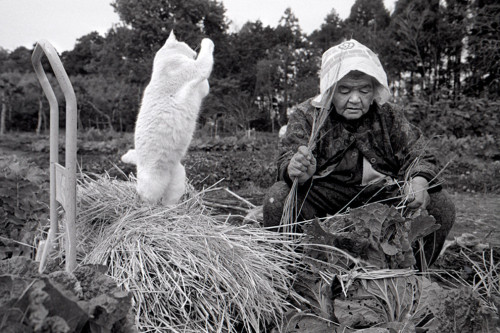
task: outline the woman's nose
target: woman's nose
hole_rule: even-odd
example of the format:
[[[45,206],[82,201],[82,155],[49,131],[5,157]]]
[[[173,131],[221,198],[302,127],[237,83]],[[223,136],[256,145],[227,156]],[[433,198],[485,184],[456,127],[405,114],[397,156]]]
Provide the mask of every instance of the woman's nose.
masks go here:
[[[352,92],[349,98],[349,102],[354,103],[359,103],[361,100],[359,93],[355,92]]]

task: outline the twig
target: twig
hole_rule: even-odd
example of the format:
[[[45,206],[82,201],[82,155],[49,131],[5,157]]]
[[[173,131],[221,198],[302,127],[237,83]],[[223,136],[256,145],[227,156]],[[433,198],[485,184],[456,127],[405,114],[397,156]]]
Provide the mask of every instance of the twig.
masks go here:
[[[238,199],[242,201],[248,205],[248,206],[253,209],[257,206],[253,204],[249,201],[243,198],[230,190],[226,187],[224,190]]]
[[[221,208],[228,209],[232,209],[244,212],[244,213],[248,213],[248,209],[242,208],[243,207],[225,205],[209,201],[205,200],[205,205],[207,206]]]
[[[28,244],[12,239],[1,236],[0,235],[0,239],[10,242],[11,242],[24,246],[34,249],[32,248],[36,248],[33,246]]]

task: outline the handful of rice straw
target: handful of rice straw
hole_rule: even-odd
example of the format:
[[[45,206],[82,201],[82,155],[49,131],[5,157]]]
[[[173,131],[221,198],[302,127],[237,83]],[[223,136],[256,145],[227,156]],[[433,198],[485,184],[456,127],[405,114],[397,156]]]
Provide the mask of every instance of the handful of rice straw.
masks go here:
[[[267,325],[280,327],[284,313],[287,309],[292,275],[288,269],[298,259],[292,243],[283,235],[265,229],[231,225],[212,218],[202,201],[202,193],[196,193],[191,189],[179,205],[172,207],[143,204],[136,193],[134,180],[127,182],[99,176],[96,180],[85,177],[78,187],[78,216],[77,220],[80,262],[107,265],[109,274],[118,284],[132,293],[137,326],[140,331],[183,332],[205,332],[262,331]]]
[[[315,149],[316,140],[323,125],[328,118],[330,111],[330,107],[337,84],[339,72],[344,54],[342,50],[339,63],[337,66],[335,71],[334,82],[331,88],[326,93],[326,97],[323,104],[320,109],[319,113],[314,114],[312,127],[307,147],[310,152]],[[295,178],[293,182],[288,196],[285,202],[282,217],[280,223],[283,228],[283,232],[286,234],[293,234],[294,225],[297,223],[297,219],[300,212],[300,207],[297,206],[297,198],[298,178]]]

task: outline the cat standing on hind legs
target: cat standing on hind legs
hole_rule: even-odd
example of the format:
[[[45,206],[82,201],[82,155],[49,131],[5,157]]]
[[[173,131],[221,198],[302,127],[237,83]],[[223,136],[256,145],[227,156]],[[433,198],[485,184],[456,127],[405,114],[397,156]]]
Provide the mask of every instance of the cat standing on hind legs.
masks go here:
[[[153,64],[153,69],[150,82],[145,89],[135,128],[135,149],[128,151],[122,158],[123,162],[137,164],[137,191],[142,199],[152,203],[162,199],[163,203],[168,205],[177,203],[185,191],[185,170],[181,162],[191,142],[202,101],[209,91],[208,81],[213,65],[213,56],[214,44],[209,38],[202,39],[199,55],[186,44],[178,41],[172,31],[164,46],[156,53]]]

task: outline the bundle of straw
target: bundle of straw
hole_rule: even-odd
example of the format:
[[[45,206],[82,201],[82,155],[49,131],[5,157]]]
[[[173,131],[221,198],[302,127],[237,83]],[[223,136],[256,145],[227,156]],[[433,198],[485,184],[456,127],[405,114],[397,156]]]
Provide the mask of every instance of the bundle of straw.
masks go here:
[[[267,325],[280,327],[284,313],[287,309],[292,273],[288,270],[298,255],[293,246],[283,235],[265,229],[230,225],[212,218],[203,203],[202,198],[203,193],[197,193],[191,188],[184,201],[176,206],[147,205],[141,202],[135,191],[135,181],[117,181],[102,175],[96,179],[86,178],[78,185],[78,235],[80,242],[80,259],[81,263],[104,264],[108,266],[108,274],[114,278],[119,285],[132,292],[137,326],[141,331],[182,332],[232,332],[243,328],[247,331],[260,331]]]
[[[323,125],[328,118],[331,110],[331,105],[336,88],[344,54],[342,50],[340,60],[335,71],[334,85],[328,90],[324,103],[318,113],[314,113],[312,127],[307,147],[309,151],[313,151],[315,147],[316,141]],[[294,228],[297,222],[298,217],[300,213],[300,207],[297,206],[297,198],[298,178],[294,178],[289,194],[285,202],[282,216],[280,224],[283,228],[283,233],[293,234]]]

